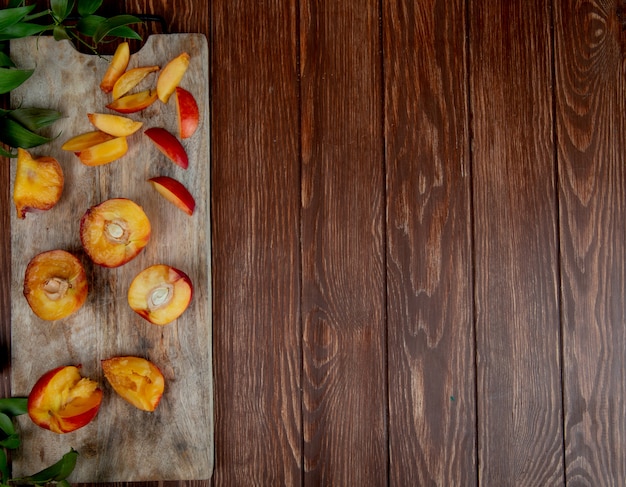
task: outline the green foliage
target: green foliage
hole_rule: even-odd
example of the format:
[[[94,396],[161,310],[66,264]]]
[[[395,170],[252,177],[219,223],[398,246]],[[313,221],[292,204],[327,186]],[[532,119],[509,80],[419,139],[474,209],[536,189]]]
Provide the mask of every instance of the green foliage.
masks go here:
[[[16,449],[21,445],[21,440],[13,422],[14,417],[27,413],[27,398],[19,397],[0,398],[0,487],[21,486],[19,485],[40,486],[55,483],[60,487],[70,487],[66,479],[73,471],[77,461],[78,453],[73,448],[58,461],[49,467],[29,476],[11,479],[7,451]]]
[[[8,52],[8,40],[49,33],[58,41],[65,40],[85,46],[95,54],[98,54],[98,46],[102,43],[118,38],[141,40],[141,36],[130,26],[142,23],[140,18],[130,15],[119,15],[107,18],[95,14],[101,6],[103,0],[50,0],[48,9],[35,12],[35,5],[27,6],[24,0],[11,0],[8,7],[0,10],[0,94],[7,94],[24,83],[33,74],[33,70],[16,68]],[[39,129],[48,125],[62,116],[58,112],[37,108],[30,112],[26,112],[22,109],[0,112],[0,141],[10,148],[28,148],[47,143],[52,139],[39,134]],[[16,154],[0,146],[0,156],[16,158]]]

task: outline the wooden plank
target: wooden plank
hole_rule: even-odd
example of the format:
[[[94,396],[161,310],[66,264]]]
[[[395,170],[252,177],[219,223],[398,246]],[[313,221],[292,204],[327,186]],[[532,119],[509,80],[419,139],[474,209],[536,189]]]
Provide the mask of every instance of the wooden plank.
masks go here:
[[[470,174],[467,93],[465,5],[463,1],[441,2],[432,1],[418,2],[400,0],[383,2],[383,32],[385,63],[385,129],[387,172],[387,296],[389,348],[388,356],[389,404],[390,481],[392,485],[473,485],[477,482],[475,438],[475,385],[471,237]]]
[[[626,346],[624,290],[626,286],[625,235],[626,226],[624,150],[626,146],[622,29],[616,12],[623,2],[579,2],[560,0],[555,3],[555,59],[557,86],[557,129],[559,164],[561,253],[562,275],[566,479],[574,485],[626,485],[626,410],[626,386],[624,380],[624,350]]]
[[[312,485],[386,485],[387,467],[385,335],[384,200],[380,38],[378,2],[300,1],[302,112],[302,219],[303,277],[302,299],[304,367],[303,390],[305,482]]]
[[[106,393],[97,421],[72,434],[58,436],[36,427],[24,417],[20,423],[25,437],[24,447],[14,459],[14,474],[24,474],[52,463],[73,446],[82,454],[72,478],[76,482],[184,479],[203,479],[211,476],[213,461],[212,352],[209,199],[210,191],[208,77],[208,46],[204,35],[151,36],[141,50],[132,57],[130,67],[165,63],[185,50],[191,55],[191,63],[181,85],[193,93],[201,109],[201,123],[198,133],[183,142],[191,163],[187,172],[169,162],[141,132],[129,137],[129,152],[120,161],[94,168],[81,165],[74,155],[60,150],[60,146],[69,136],[88,131],[87,112],[104,111],[108,98],[97,87],[109,63],[97,57],[79,54],[66,42],[58,43],[51,38],[30,38],[11,42],[11,55],[20,67],[37,66],[33,78],[12,93],[13,105],[55,107],[67,116],[53,127],[63,135],[49,145],[32,151],[36,155],[54,155],[63,166],[66,181],[63,197],[57,206],[44,214],[28,215],[23,222],[11,217],[12,276],[22,276],[28,262],[36,253],[58,247],[76,253],[87,267],[91,292],[85,307],[67,319],[47,324],[34,316],[22,295],[22,278],[12,278],[12,338],[11,379],[13,395],[25,395],[44,371],[63,364],[81,364],[83,373],[99,381]],[[136,259],[114,270],[92,265],[81,248],[78,232],[79,220],[88,207],[112,197],[127,197],[139,203],[151,220],[152,234],[150,243]],[[167,263],[188,273],[195,287],[191,307],[176,321],[164,327],[153,326],[134,313],[125,300],[130,280],[143,268],[156,263]],[[125,354],[143,356],[155,362],[165,375],[167,389],[156,413],[148,414],[131,407],[112,392],[105,382],[99,364],[101,359]],[[157,194],[145,180],[159,174],[172,176],[184,183],[197,200],[196,211],[191,219]],[[168,105],[155,103],[142,113],[130,116],[144,121],[144,128],[157,125],[176,133],[176,114],[173,98]]]
[[[470,75],[473,141],[473,182],[477,356],[477,394],[479,479],[485,485],[554,485],[563,483],[561,376],[559,351],[558,258],[552,100],[550,2],[515,0],[504,2],[480,1],[470,3]]]
[[[216,331],[216,378],[219,394],[216,406],[217,444],[216,470],[214,481],[216,485],[299,485],[301,481],[301,329],[299,319],[300,273],[299,219],[300,195],[299,128],[296,20],[296,1],[260,2],[217,0],[213,2],[212,86],[213,112],[213,192],[215,322],[220,326]]]

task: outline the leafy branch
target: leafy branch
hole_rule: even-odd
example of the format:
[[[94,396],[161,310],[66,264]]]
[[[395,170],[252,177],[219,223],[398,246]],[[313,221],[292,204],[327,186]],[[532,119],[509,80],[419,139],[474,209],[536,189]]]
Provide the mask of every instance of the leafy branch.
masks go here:
[[[101,44],[117,38],[141,40],[140,35],[129,26],[143,22],[138,17],[130,15],[118,15],[108,18],[95,14],[102,5],[102,0],[50,0],[48,9],[35,11],[36,5],[26,6],[24,0],[10,0],[8,7],[0,10],[0,95],[9,93],[30,78],[34,70],[17,68],[8,51],[10,40],[32,36],[52,33],[55,40],[68,40],[76,46],[82,45],[95,54],[99,53],[98,49]],[[25,149],[47,143],[53,139],[42,135],[38,130],[61,118],[62,114],[56,111],[42,108],[19,109],[14,110],[0,110],[0,142],[11,148],[21,147]],[[16,155],[0,146],[0,156],[12,158]]]
[[[27,412],[27,398],[1,398],[0,403],[0,487],[25,486],[43,486],[54,482],[60,487],[70,487],[67,478],[74,470],[79,453],[72,449],[54,464],[32,475],[18,478],[10,478],[8,459],[8,451],[17,449],[21,444],[21,439],[13,424],[13,418]]]

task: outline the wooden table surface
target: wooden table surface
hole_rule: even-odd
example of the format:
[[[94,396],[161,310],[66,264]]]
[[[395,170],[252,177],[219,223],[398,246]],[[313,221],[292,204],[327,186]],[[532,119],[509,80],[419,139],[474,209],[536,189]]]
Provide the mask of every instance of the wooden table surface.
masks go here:
[[[179,482],[166,485],[491,486],[626,485],[626,304],[626,217],[624,29],[621,0],[325,0],[321,1],[177,0],[105,1],[107,10],[164,16],[170,32],[206,33],[210,50],[213,321],[215,401],[215,471],[210,482]],[[9,394],[9,234],[0,234],[1,396]],[[12,208],[7,161],[0,166],[2,189],[0,224],[6,230]]]

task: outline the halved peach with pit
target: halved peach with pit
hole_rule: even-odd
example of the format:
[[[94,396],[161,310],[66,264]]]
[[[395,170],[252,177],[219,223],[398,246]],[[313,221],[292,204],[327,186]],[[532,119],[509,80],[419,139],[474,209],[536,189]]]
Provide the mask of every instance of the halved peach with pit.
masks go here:
[[[192,283],[187,274],[180,270],[165,264],[158,264],[149,267],[140,272],[132,281],[128,291],[128,303],[132,310],[151,323],[157,325],[165,325],[175,320],[182,315],[189,305],[192,297]]]
[[[164,390],[165,382],[163,374],[155,364],[143,358],[134,356],[121,356],[102,360],[101,364],[105,377],[116,393],[129,403],[141,410],[150,412],[155,410],[161,400]]]
[[[64,185],[64,176],[61,166],[55,158],[46,156],[37,158],[32,157],[30,153],[22,148],[18,148],[18,153],[15,179],[14,183],[13,198],[19,219],[24,219],[27,212],[48,210],[55,206],[61,197]]]
[[[135,258],[148,243],[151,233],[150,221],[140,205],[127,198],[114,198],[105,201],[88,209],[80,220],[80,238],[84,249],[93,262],[104,267],[114,268],[122,265]]]
[[[23,289],[23,293],[31,309],[39,318],[50,321],[66,318],[80,309],[86,301],[88,290],[88,283],[86,273],[79,259],[69,252],[62,250],[52,250],[38,254],[28,263],[25,273]]]

